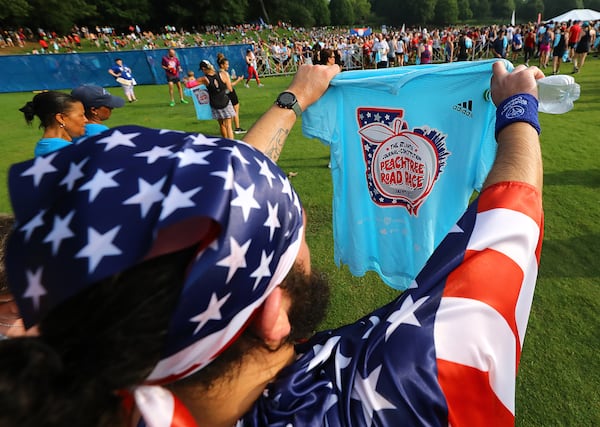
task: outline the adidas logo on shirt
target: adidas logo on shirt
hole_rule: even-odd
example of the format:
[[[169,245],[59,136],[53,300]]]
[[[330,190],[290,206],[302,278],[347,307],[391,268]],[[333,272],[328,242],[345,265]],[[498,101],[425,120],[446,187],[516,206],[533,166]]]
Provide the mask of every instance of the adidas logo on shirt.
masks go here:
[[[453,110],[457,111],[470,118],[472,118],[472,110],[473,112],[472,104],[472,100],[468,100],[457,104],[452,107]]]

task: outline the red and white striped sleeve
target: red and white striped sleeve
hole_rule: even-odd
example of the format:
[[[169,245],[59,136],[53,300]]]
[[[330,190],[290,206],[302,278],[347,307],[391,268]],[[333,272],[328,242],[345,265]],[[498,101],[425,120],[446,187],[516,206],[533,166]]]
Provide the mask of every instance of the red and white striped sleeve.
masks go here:
[[[475,223],[462,264],[448,276],[435,321],[434,336],[438,367],[438,378],[447,400],[450,426],[514,426],[516,374],[533,297],[538,270],[543,232],[543,212],[540,192],[526,183],[502,182],[489,187],[480,194]]]
[[[134,391],[135,402],[139,411],[142,416],[142,423],[137,424],[148,427],[198,427],[193,417],[181,401],[170,391],[160,386],[139,386]]]

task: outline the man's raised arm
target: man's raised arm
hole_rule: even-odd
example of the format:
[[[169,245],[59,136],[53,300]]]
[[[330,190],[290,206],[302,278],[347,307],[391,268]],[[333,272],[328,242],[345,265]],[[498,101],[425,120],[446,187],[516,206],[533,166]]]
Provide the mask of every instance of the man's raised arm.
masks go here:
[[[287,137],[297,118],[297,114],[293,109],[274,105],[255,123],[244,137],[243,141],[262,151],[274,161],[278,160]],[[301,112],[304,111],[307,107],[317,101],[327,89],[332,78],[341,71],[339,67],[329,67],[321,65],[301,65],[298,70],[293,80],[286,91],[294,95]]]
[[[541,191],[543,178],[541,151],[538,134],[539,130],[537,106],[537,89],[536,80],[545,76],[537,67],[518,66],[510,74],[501,60],[493,65],[493,76],[491,82],[491,91],[493,101],[498,108],[496,128],[496,136],[498,148],[495,162],[484,184],[484,188],[503,181],[516,181],[531,184]]]

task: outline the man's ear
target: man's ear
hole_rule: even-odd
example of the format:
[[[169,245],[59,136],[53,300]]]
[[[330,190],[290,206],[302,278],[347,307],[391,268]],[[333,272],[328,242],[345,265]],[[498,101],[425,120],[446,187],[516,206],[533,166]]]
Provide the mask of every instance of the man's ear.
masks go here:
[[[272,291],[256,314],[251,326],[256,334],[270,347],[276,348],[280,346],[282,341],[291,333],[291,326],[289,320],[287,311],[289,307],[289,301],[285,300],[281,288],[277,287]]]

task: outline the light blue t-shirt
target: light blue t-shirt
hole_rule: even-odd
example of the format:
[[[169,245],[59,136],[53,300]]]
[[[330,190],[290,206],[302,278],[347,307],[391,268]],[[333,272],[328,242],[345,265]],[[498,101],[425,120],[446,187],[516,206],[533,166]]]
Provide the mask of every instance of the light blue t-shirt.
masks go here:
[[[38,141],[34,150],[34,156],[37,157],[45,155],[51,153],[67,146],[71,145],[71,142],[61,138],[43,138]]]
[[[84,137],[93,136],[103,132],[109,129],[109,127],[105,125],[97,123],[89,123],[85,125],[85,132]]]
[[[87,123],[85,126],[85,132],[83,136],[73,139],[73,143],[77,143],[84,138],[91,136],[93,136],[101,133],[109,129],[111,129],[107,126],[102,124],[96,123]]]
[[[387,284],[397,289],[408,288],[433,251],[464,211],[473,192],[481,188],[495,157],[496,144],[494,136],[495,110],[489,91],[493,60],[343,72],[334,78],[329,89],[320,100],[308,108],[303,115],[302,130],[307,137],[315,137],[330,146],[333,189],[334,258],[337,264],[346,263],[353,274],[359,276],[370,270],[377,272]],[[505,61],[510,71],[513,65]]]

